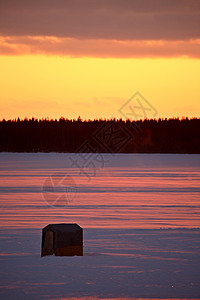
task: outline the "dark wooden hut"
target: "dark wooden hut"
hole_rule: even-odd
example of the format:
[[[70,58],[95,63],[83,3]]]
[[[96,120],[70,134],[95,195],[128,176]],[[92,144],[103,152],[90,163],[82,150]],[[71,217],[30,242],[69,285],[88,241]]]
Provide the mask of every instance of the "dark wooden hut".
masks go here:
[[[63,223],[65,224],[50,224],[43,228],[42,233],[42,247],[41,256],[51,255],[55,254],[55,256],[75,256],[73,255],[82,256],[83,254],[83,231],[81,227],[79,225],[75,224],[67,224]]]

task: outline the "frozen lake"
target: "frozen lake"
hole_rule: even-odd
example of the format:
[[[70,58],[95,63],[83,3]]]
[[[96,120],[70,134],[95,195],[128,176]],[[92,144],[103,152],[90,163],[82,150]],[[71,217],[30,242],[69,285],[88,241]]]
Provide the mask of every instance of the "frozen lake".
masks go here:
[[[0,237],[0,275],[1,279],[0,294],[1,299],[137,299],[165,299],[169,298],[188,299],[200,299],[200,229],[200,155],[166,154],[99,154],[19,153],[0,153]],[[84,257],[40,257],[41,243],[41,229],[49,223],[78,223],[84,230]]]

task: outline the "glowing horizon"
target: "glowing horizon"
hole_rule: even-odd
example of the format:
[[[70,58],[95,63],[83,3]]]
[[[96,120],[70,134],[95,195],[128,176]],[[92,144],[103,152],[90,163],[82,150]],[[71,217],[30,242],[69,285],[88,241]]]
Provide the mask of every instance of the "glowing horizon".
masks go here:
[[[200,60],[196,59],[182,58],[139,59],[99,58],[75,58],[52,56],[30,55],[28,56],[1,56],[0,61],[3,71],[0,76],[1,100],[0,119],[31,118],[57,118],[64,117],[70,119],[75,119],[79,117],[85,119],[122,117],[119,112],[122,105],[138,90],[157,110],[158,112],[157,118],[189,117],[190,118],[200,116],[200,106],[199,99],[200,89],[198,81],[198,71],[200,67]]]

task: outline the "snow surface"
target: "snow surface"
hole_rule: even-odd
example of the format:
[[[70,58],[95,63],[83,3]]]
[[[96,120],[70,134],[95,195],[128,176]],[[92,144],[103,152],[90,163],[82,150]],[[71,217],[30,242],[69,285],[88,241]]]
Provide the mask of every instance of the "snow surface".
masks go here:
[[[100,157],[90,156],[90,165],[81,169],[72,164],[72,160],[83,162],[87,160],[78,154],[38,153],[0,153],[0,299],[137,299],[166,299],[170,298],[185,299],[200,299],[200,202],[200,184],[200,155],[130,154],[104,154]],[[41,229],[50,223],[63,223],[79,223],[84,228],[84,257],[40,257],[41,247]]]
[[[68,299],[72,298],[77,299],[84,297],[88,299],[118,298],[120,299],[127,298],[131,299],[140,298],[199,298],[200,294],[200,230],[187,229],[183,230],[173,229],[162,230],[146,229],[84,229],[84,257],[61,257],[49,256],[40,258],[41,230],[22,229],[10,231],[1,231],[1,251],[0,260],[1,268],[0,272],[1,280],[1,299]]]

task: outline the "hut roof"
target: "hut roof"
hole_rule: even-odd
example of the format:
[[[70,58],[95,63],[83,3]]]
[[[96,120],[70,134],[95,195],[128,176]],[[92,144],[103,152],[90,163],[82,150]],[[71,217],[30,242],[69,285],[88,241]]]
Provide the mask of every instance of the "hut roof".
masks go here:
[[[75,232],[83,229],[77,224],[73,223],[62,223],[58,224],[50,224],[43,228],[44,233],[46,230],[50,230],[54,232],[62,232],[64,233]]]

